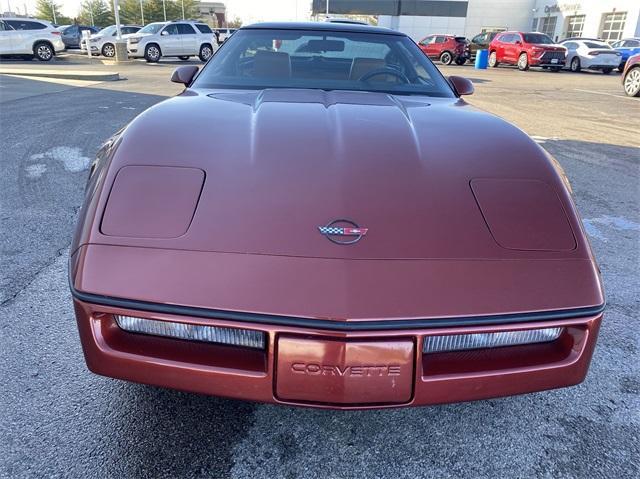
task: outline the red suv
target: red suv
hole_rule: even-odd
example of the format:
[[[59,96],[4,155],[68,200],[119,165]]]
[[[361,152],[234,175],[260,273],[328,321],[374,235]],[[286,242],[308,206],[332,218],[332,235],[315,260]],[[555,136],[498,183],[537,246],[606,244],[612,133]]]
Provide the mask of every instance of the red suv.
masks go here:
[[[534,32],[529,33],[515,32],[502,32],[495,37],[489,46],[489,66],[496,67],[501,63],[515,65],[521,70],[526,70],[532,66],[536,67],[549,68],[553,71],[559,71],[565,64],[567,52],[566,48],[557,44],[546,34]]]
[[[470,57],[470,51],[469,44],[465,37],[449,35],[429,35],[417,43],[421,50],[429,57],[433,59],[439,59],[443,64],[450,65],[454,60],[456,64],[463,65]]]

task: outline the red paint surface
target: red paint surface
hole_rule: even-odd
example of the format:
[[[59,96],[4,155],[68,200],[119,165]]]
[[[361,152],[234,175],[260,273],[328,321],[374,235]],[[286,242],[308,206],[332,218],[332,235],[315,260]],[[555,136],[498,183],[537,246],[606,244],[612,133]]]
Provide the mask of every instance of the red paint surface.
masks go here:
[[[520,130],[457,99],[398,96],[376,93],[300,90],[233,91],[187,90],[184,94],[155,106],[141,115],[100,151],[98,165],[91,178],[72,249],[71,281],[76,290],[86,293],[166,304],[347,322],[423,318],[437,318],[550,311],[601,305],[604,301],[598,271],[571,197],[545,152]],[[581,382],[587,371],[602,316],[538,323],[534,327],[568,326],[565,336],[552,346],[520,347],[484,355],[482,361],[470,362],[460,355],[425,358],[420,351],[424,335],[518,329],[532,324],[374,332],[335,333],[312,328],[272,326],[110,308],[75,301],[77,321],[89,369],[108,376],[196,392],[260,401],[342,408],[425,404],[478,399],[565,386]],[[341,383],[342,393],[323,399],[320,389],[303,398],[297,387],[283,391],[287,399],[276,396],[277,343],[280,336],[307,338],[326,346],[312,348],[322,360],[370,360],[370,353],[351,349],[347,344],[385,341],[416,344],[411,398],[406,400],[406,384],[399,395]],[[136,335],[119,330],[111,316],[116,313],[149,318],[258,329],[269,335],[265,352]],[[487,178],[504,180],[503,186],[522,179],[545,185],[520,201],[523,215],[500,213],[485,221],[470,184]],[[205,172],[204,184],[186,232],[180,231],[199,187],[198,175],[173,183],[165,176],[142,175],[140,188],[124,187],[120,197],[108,198],[118,174],[132,167],[164,167]],[[335,245],[319,232],[317,227],[344,218],[369,229],[355,245]],[[509,230],[526,219],[547,230],[527,247],[533,239]],[[502,186],[483,182],[481,203],[508,195]],[[109,236],[99,229],[108,200],[115,208],[107,219]],[[377,350],[381,360],[397,358],[397,349]],[[148,192],[158,200],[126,208]]]

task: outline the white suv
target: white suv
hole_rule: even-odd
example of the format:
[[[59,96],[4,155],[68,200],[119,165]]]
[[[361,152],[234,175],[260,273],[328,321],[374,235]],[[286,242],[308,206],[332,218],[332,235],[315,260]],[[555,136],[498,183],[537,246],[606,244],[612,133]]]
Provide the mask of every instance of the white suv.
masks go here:
[[[198,56],[204,63],[211,57],[217,48],[217,44],[214,33],[209,26],[202,22],[186,21],[173,21],[171,22],[162,22],[150,23],[136,33],[128,37],[127,46],[129,57],[136,58],[144,58],[149,62],[157,62],[162,57],[178,57],[183,60],[187,60],[192,56]]]
[[[116,25],[111,25],[90,36],[89,41],[92,55],[102,55],[106,57],[114,57],[116,51],[115,47],[116,35],[117,37]],[[141,28],[140,26],[132,25],[121,25],[120,29],[122,39],[125,40],[131,35],[137,33]],[[80,43],[80,49],[86,53],[87,45],[86,39],[83,38]]]
[[[47,21],[28,18],[18,18],[4,17],[0,19],[0,55],[10,55],[35,57],[41,61],[50,61],[57,53],[65,50],[65,46],[62,40],[60,31]]]

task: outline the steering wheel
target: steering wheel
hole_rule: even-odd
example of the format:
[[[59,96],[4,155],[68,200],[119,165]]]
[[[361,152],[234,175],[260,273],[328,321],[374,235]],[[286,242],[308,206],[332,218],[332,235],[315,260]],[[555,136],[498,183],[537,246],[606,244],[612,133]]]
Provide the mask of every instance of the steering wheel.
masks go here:
[[[398,79],[403,83],[410,83],[409,79],[401,72],[395,69],[388,67],[381,68],[375,69],[366,73],[359,78],[359,81],[368,82],[372,78],[376,76],[383,75],[390,75],[394,76]]]

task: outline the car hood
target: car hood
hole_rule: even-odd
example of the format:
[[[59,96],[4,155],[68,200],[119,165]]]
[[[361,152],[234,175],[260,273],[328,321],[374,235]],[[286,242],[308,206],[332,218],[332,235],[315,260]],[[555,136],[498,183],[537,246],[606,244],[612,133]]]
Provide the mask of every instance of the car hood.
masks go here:
[[[458,99],[403,96],[364,92],[272,89],[261,91],[187,90],[184,94],[152,107],[131,123],[117,141],[97,208],[96,223],[84,242],[218,252],[325,258],[366,259],[552,257],[587,256],[569,195],[545,152],[519,129]],[[522,178],[538,182],[548,198],[537,209],[565,226],[557,248],[511,247],[491,230],[479,203],[493,203],[494,191],[516,195]],[[152,235],[131,216],[128,207],[118,211],[117,204],[130,205],[146,193],[136,177],[156,183],[148,187],[167,193],[160,201],[171,205],[188,197],[198,205],[185,207],[186,232]],[[369,231],[353,245],[334,244],[318,230],[336,220],[348,220]],[[139,170],[139,168],[176,167],[202,171],[181,183],[169,170]],[[171,213],[158,203],[143,215],[172,222]],[[526,210],[507,213],[513,217],[529,215]],[[103,214],[110,192],[112,209]],[[504,234],[511,237],[521,232],[509,232],[509,223]],[[112,187],[119,173],[123,184]]]
[[[568,50],[564,46],[557,44],[552,45],[548,44],[532,44],[533,47],[539,48],[543,48],[550,51],[564,51]]]
[[[138,38],[140,39],[148,36],[155,35],[152,33],[133,33],[135,34],[130,34],[129,33],[128,38]]]

